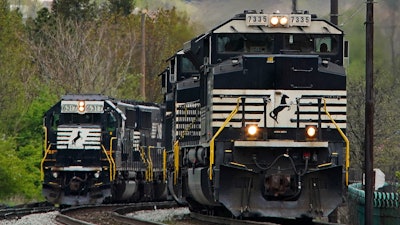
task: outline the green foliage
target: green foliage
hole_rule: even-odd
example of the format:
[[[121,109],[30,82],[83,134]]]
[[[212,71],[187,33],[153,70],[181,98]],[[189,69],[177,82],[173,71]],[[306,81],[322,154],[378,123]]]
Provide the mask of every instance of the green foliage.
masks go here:
[[[3,138],[0,142],[0,166],[0,199],[8,198],[14,195],[22,195],[26,200],[35,199],[41,199],[40,167],[40,163],[42,155],[42,117],[45,111],[56,101],[58,97],[50,93],[44,86],[42,91],[28,106],[26,112],[21,117],[21,126],[17,136],[13,138]]]
[[[128,75],[124,76],[125,78],[124,82],[122,82],[120,87],[116,90],[115,96],[118,96],[118,98],[123,99],[128,99],[143,100],[142,95],[141,97],[140,89],[136,86],[138,85],[131,85],[134,84],[140,84],[142,76],[143,75],[130,74],[126,74]]]
[[[2,118],[2,122],[0,125],[0,133],[4,133],[8,135],[12,135],[19,131],[19,125],[20,114],[24,112],[26,103],[29,102],[29,96],[32,90],[32,86],[31,85],[34,79],[32,76],[34,69],[28,56],[28,48],[25,40],[25,30],[21,15],[17,12],[14,11],[10,12],[7,8],[3,8],[4,1],[1,1],[0,14],[0,99],[0,118]]]
[[[90,0],[54,0],[52,4],[52,10],[55,16],[67,20],[72,19],[70,20],[79,21],[91,20],[97,17],[97,9],[96,2],[94,2]]]
[[[35,161],[32,161],[36,158],[32,158],[29,160],[23,160],[19,158],[16,151],[17,145],[17,140],[9,138],[7,139],[0,139],[0,150],[2,154],[0,154],[0,199],[8,198],[14,195],[22,195],[29,199],[36,199],[40,198],[40,183],[38,179],[39,175],[36,167],[31,165]],[[37,152],[37,148],[29,150],[27,149],[33,146],[25,146],[23,151]],[[40,156],[40,150],[39,153]]]
[[[130,15],[134,7],[134,1],[130,0],[108,0],[108,5],[111,14],[121,14],[125,16]]]
[[[393,60],[389,50],[392,48],[390,41],[381,41],[388,39],[388,31],[384,32],[376,28],[374,38],[374,88],[373,92],[374,96],[374,119],[373,123],[374,129],[374,166],[381,168],[386,173],[388,177],[393,177],[392,172],[394,168],[399,168],[398,163],[400,159],[400,151],[397,146],[400,144],[398,140],[398,128],[400,125],[397,118],[399,113],[398,100],[400,96],[400,92],[398,88],[399,83],[399,79],[392,71],[393,66],[397,66],[392,64]],[[365,145],[364,138],[365,132],[364,128],[365,124],[365,76],[366,72],[365,47],[366,40],[365,19],[365,15],[359,15],[352,18],[351,22],[347,23],[344,28],[346,36],[350,43],[350,64],[347,77],[348,87],[348,110],[347,117],[348,125],[347,134],[349,137],[351,145],[351,166],[359,170],[363,168]],[[375,24],[380,24],[377,20]]]
[[[397,181],[400,181],[400,171],[396,171],[395,174]],[[399,186],[398,191],[400,194],[400,188]]]
[[[183,43],[189,40],[195,36],[195,25],[190,23],[188,15],[184,12],[180,12],[175,8],[169,9],[171,10],[160,9],[153,18],[150,16],[146,17],[146,86],[146,101],[160,101],[161,97],[160,82],[158,74],[166,68],[165,60],[170,57],[183,47]]]
[[[42,128],[42,117],[47,110],[56,102],[57,102],[59,97],[55,94],[50,92],[49,88],[43,86],[38,94],[27,107],[26,112],[22,115],[21,122],[20,131],[18,136],[18,140],[19,146],[23,146],[33,144],[31,143],[37,144],[36,140],[41,140],[43,131]]]

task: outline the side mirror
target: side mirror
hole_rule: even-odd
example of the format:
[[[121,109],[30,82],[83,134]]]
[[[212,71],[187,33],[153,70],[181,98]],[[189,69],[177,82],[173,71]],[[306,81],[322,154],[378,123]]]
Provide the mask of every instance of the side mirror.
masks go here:
[[[343,44],[344,45],[343,50],[343,65],[346,69],[348,67],[349,63],[349,43],[346,39]]]

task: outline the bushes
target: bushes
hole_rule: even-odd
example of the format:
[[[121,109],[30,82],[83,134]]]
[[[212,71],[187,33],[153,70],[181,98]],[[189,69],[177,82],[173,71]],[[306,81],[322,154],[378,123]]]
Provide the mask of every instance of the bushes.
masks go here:
[[[40,197],[38,194],[40,185],[33,181],[36,177],[35,172],[31,170],[33,169],[30,164],[25,161],[20,159],[17,155],[17,150],[16,152],[17,144],[14,138],[9,138],[5,139],[0,139],[0,148],[1,152],[0,157],[0,199],[10,198],[15,195],[22,195],[29,199]]]
[[[12,198],[18,196],[19,201],[26,201],[42,199],[41,193],[40,170],[40,163],[42,155],[42,117],[44,113],[50,106],[56,102],[58,97],[48,92],[46,88],[42,88],[38,96],[34,97],[32,102],[25,107],[25,111],[20,113],[20,120],[16,134],[8,134],[9,136],[2,134],[0,141],[0,200]],[[3,128],[7,130],[11,128]]]

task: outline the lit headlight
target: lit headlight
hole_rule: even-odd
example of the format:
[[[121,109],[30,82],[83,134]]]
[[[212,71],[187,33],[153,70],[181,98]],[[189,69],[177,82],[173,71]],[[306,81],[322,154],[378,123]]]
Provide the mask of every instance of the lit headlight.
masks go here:
[[[317,135],[317,127],[312,125],[307,125],[309,126],[306,126],[305,130],[306,134],[306,138],[309,139],[315,139]]]
[[[83,101],[79,101],[78,104],[78,110],[81,114],[82,113],[85,111],[85,102]]]
[[[289,23],[288,15],[274,15],[269,18],[269,27],[288,27]]]
[[[247,132],[248,134],[252,136],[256,135],[258,131],[258,127],[255,125],[250,125],[249,127],[248,125]]]
[[[284,26],[288,23],[288,19],[285,15],[284,17],[281,17],[279,21],[282,26]]]
[[[275,16],[273,16],[272,18],[271,16],[270,22],[273,26],[274,24],[274,26],[278,24],[279,20],[279,18]]]
[[[53,172],[52,174],[54,178],[57,178],[58,176],[58,172]]]

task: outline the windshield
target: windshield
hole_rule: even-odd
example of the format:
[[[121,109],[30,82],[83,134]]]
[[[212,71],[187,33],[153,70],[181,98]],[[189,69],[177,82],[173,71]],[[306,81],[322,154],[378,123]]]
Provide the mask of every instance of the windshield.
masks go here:
[[[60,125],[69,124],[101,124],[101,114],[82,114],[84,115],[79,114],[69,113],[64,113],[66,114],[61,114],[60,123]]]
[[[187,58],[186,57],[182,57],[181,64],[182,72],[184,73],[197,72],[197,70],[194,66],[192,62]]]
[[[229,33],[227,34],[219,34],[217,39],[218,43],[218,52],[221,53],[243,52],[250,53],[272,53],[274,45],[273,36],[270,34],[235,34]]]
[[[284,37],[283,51],[289,51],[305,53],[316,53],[320,54],[333,53],[337,53],[337,37],[331,35],[327,36],[321,35],[295,34],[297,35],[291,34],[285,34]]]
[[[309,34],[276,34],[254,33],[249,34],[229,33],[224,34],[222,33],[217,36],[218,53],[224,54],[241,53],[284,53],[286,52],[295,53],[326,54],[336,54],[338,50],[338,42],[339,38],[337,35]]]

